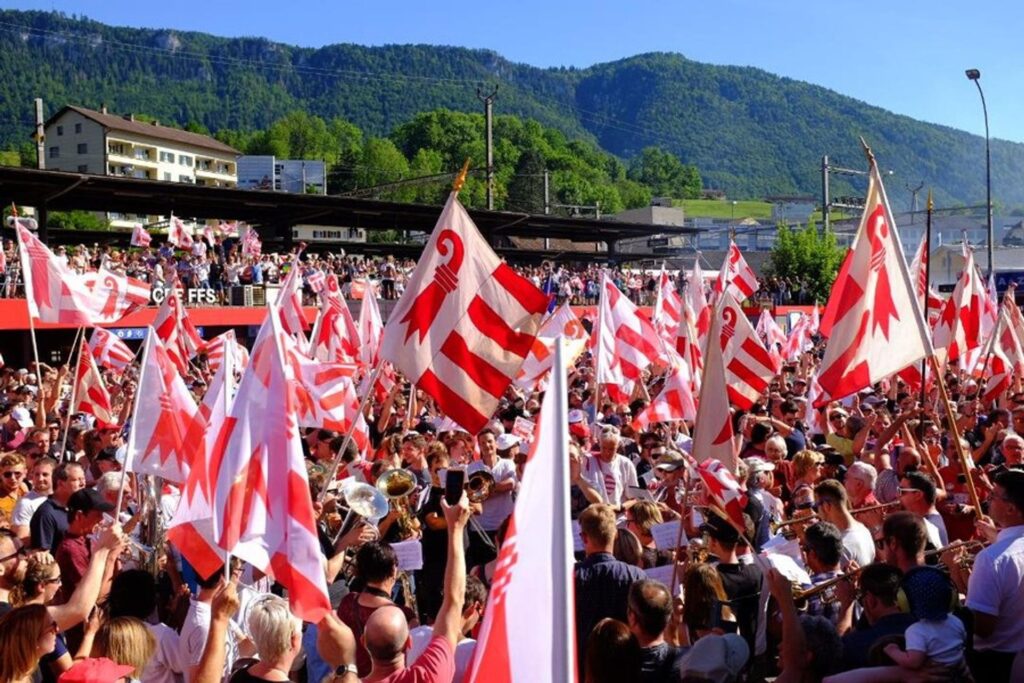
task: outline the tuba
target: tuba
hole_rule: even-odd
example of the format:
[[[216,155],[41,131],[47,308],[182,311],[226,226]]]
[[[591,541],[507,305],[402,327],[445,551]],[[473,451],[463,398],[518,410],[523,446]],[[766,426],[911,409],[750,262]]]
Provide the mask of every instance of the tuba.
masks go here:
[[[398,511],[398,517],[396,521],[400,538],[406,540],[418,536],[420,529],[420,522],[412,513],[412,506],[411,497],[418,488],[418,483],[414,474],[405,469],[394,468],[383,472],[377,479],[375,483],[376,489],[388,500],[390,508]]]
[[[376,487],[362,483],[352,483],[345,487],[341,493],[348,511],[334,539],[335,542],[353,529],[356,525],[365,520],[370,520],[374,523],[387,514],[389,507],[387,499]]]
[[[481,503],[490,497],[492,488],[495,484],[494,476],[487,470],[480,469],[476,471],[468,477],[466,484],[466,490],[470,503]]]

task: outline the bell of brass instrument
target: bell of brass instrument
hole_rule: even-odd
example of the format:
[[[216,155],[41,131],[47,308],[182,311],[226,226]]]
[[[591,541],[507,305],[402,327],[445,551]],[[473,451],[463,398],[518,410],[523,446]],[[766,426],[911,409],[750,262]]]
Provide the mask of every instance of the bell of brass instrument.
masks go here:
[[[378,488],[364,483],[352,483],[345,487],[341,493],[348,511],[335,537],[335,541],[349,532],[359,523],[364,520],[371,520],[376,521],[388,514],[389,506],[388,500]]]
[[[414,474],[405,469],[394,468],[383,472],[374,483],[376,487],[387,499],[390,507],[397,510],[399,514],[396,522],[401,540],[407,540],[417,535],[420,530],[420,521],[412,514],[410,497],[418,487],[418,482]]]
[[[490,497],[492,489],[495,484],[495,480],[492,474],[486,470],[481,469],[476,471],[469,476],[466,483],[466,489],[468,497],[470,503],[481,503]]]

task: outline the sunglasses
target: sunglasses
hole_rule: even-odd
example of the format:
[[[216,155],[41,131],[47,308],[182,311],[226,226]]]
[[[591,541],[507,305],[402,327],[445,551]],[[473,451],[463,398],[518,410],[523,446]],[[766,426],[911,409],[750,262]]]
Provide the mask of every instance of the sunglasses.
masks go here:
[[[13,558],[27,556],[29,552],[29,548],[25,546],[20,547],[13,553],[3,557],[0,557],[0,563],[5,562]]]
[[[62,576],[56,576],[58,577],[43,580],[42,582],[43,584],[58,585],[62,583]]]
[[[17,478],[24,477],[25,473],[17,471],[8,471],[3,473],[3,478]]]

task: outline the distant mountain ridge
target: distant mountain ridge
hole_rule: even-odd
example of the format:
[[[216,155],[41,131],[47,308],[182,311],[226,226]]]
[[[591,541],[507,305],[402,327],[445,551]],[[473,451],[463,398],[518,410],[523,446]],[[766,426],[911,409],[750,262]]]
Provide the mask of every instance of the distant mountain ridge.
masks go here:
[[[493,51],[419,45],[372,47],[342,44],[315,49],[294,47],[260,38],[222,38],[196,32],[115,27],[58,13],[0,11],[0,146],[22,144],[31,133],[33,97],[43,97],[50,113],[68,102],[96,108],[104,102],[112,112],[135,112],[180,125],[197,121],[212,130],[264,128],[294,108],[325,117],[343,116],[370,134],[386,135],[419,112],[439,108],[478,112],[477,83],[499,84],[495,111],[533,118],[568,135],[596,141],[604,149],[628,160],[647,145],[659,145],[700,168],[705,186],[722,190],[734,198],[757,198],[774,194],[820,195],[820,164],[823,153],[844,167],[866,167],[858,139],[862,135],[872,147],[882,167],[895,173],[887,189],[895,210],[909,207],[907,185],[933,187],[939,207],[985,202],[984,139],[977,136],[892,113],[819,86],[777,76],[755,68],[706,65],[675,54],[651,53],[586,68],[543,69],[508,61]],[[1024,144],[995,140],[992,146],[993,198],[1005,208],[1024,207]],[[835,194],[853,191],[847,180],[834,178]]]

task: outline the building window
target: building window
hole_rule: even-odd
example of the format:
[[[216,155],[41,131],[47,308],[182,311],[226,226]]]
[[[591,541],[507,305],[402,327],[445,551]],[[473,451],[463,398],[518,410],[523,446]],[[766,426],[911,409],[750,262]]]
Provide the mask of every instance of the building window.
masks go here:
[[[179,175],[179,182],[186,183],[193,183],[193,179],[190,176],[186,175]]]
[[[163,180],[166,181],[171,181],[172,179],[172,174],[169,172],[164,172],[163,175]]]
[[[63,126],[59,125],[56,127],[58,137],[63,135]]]
[[[186,155],[179,155],[178,159],[180,165],[191,167],[193,164],[193,157]]]
[[[77,134],[81,134],[82,132],[82,124],[80,123],[76,123],[75,126],[75,133]]]
[[[49,158],[54,159],[59,158],[59,146],[53,146],[49,148]]]
[[[79,143],[77,146],[77,154],[88,154],[88,147],[87,143]]]
[[[175,163],[175,154],[172,152],[166,152],[162,151],[159,155],[159,160],[162,162]]]
[[[78,168],[78,172],[81,173],[88,173],[88,165],[79,165]]]

